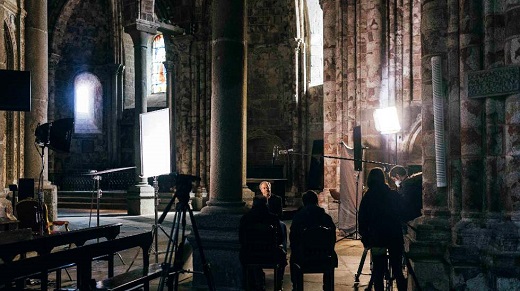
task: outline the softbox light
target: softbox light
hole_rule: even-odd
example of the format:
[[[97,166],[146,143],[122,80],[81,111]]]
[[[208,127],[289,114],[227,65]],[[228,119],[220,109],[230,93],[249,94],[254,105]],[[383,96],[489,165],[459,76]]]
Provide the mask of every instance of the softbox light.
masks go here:
[[[171,172],[170,157],[170,137],[169,108],[144,113],[139,114],[140,121],[140,132],[141,154],[141,175],[144,177],[154,177],[170,173]]]
[[[392,107],[381,108],[374,111],[374,118],[376,130],[378,130],[382,134],[390,134],[400,132],[401,128],[399,121],[396,107],[392,106]]]
[[[72,135],[74,127],[74,118],[64,118],[48,123],[37,126],[36,131],[35,129],[36,144],[43,147],[47,147],[55,151],[64,152],[69,152]]]

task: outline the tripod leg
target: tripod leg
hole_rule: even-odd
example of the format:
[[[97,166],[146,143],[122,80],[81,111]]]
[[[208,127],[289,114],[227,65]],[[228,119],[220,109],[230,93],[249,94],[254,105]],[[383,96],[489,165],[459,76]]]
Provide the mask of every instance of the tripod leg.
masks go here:
[[[413,269],[411,265],[410,261],[406,256],[404,252],[403,251],[403,256],[406,262],[406,265],[408,269],[408,272],[412,277],[416,286],[416,289],[420,291],[421,291],[421,286],[420,288],[419,282]]]
[[[203,272],[206,278],[208,285],[209,290],[213,291],[217,291],[216,290],[214,279],[210,269],[210,265],[207,263],[206,258],[204,254],[198,230],[194,216],[192,210],[187,205],[187,209],[189,213],[192,224],[193,231],[199,251],[199,256],[200,254],[201,261],[203,268]]]
[[[162,268],[162,273],[159,284],[158,290],[161,291],[163,290],[167,280],[169,279],[169,275],[171,268],[170,266],[172,261],[173,251],[177,243],[178,231],[178,227],[180,218],[179,211],[176,211],[174,216],[172,228],[171,228],[167,247],[164,262],[161,266]],[[167,283],[170,285],[170,282]]]
[[[181,207],[183,208],[180,213],[181,217],[181,226],[182,228],[181,239],[178,244],[178,246],[176,250],[175,255],[173,267],[174,272],[173,275],[172,282],[174,285],[174,290],[178,290],[179,276],[182,270],[183,262],[183,256],[186,234],[185,236],[186,222],[186,209],[187,205],[186,207]]]
[[[364,250],[359,264],[357,272],[355,276],[355,283],[359,283],[359,278],[362,271],[367,254],[369,249],[368,248],[364,248]]]

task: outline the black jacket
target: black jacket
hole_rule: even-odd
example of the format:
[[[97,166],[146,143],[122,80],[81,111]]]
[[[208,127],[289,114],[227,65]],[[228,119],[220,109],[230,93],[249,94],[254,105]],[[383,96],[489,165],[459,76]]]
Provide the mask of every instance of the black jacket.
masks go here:
[[[289,235],[291,251],[291,261],[293,262],[298,261],[299,252],[297,251],[300,250],[302,233],[306,228],[314,226],[323,226],[328,228],[331,230],[329,236],[321,239],[328,240],[330,243],[333,250],[336,238],[336,227],[332,219],[324,210],[324,209],[316,205],[308,205],[299,209],[297,213],[293,217]],[[334,255],[337,261],[337,257],[334,251]]]
[[[250,211],[243,215],[240,221],[239,228],[239,241],[241,246],[239,254],[240,261],[243,262],[245,257],[249,254],[243,248],[246,242],[245,237],[245,230],[249,227],[256,224],[263,224],[272,225],[276,231],[277,239],[277,244],[281,246],[283,243],[284,238],[283,237],[284,233],[283,233],[281,228],[280,221],[277,216],[269,212],[267,206],[260,206],[256,207],[253,207]],[[286,264],[286,255],[280,246],[280,252],[276,254],[272,254],[279,256],[280,262]]]
[[[281,199],[281,197],[275,194],[271,193],[271,195],[269,199],[268,198],[268,203],[269,211],[274,214],[281,220],[283,215],[282,197]]]
[[[359,233],[362,237],[362,241],[365,247],[390,247],[404,244],[400,215],[399,214],[399,205],[400,199],[399,195],[396,191],[392,190],[385,184],[379,186],[370,188],[363,197],[361,202],[358,215],[359,229]]]
[[[412,175],[406,179],[402,182],[398,191],[401,197],[401,207],[400,212],[402,221],[407,222],[416,218],[422,215],[421,211],[422,209],[422,173],[417,173]]]

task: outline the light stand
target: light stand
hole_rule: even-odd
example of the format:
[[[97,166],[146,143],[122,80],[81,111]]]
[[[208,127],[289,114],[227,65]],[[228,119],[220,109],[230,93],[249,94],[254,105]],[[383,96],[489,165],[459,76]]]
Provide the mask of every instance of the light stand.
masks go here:
[[[42,236],[42,235],[46,233],[47,226],[46,228],[45,223],[46,225],[45,217],[43,211],[43,202],[44,204],[43,197],[43,183],[45,163],[44,161],[45,145],[41,146],[41,151],[40,155],[41,159],[41,170],[39,174],[39,179],[37,193],[37,200],[36,219],[36,223],[38,226],[38,235]]]
[[[43,184],[45,161],[44,157],[45,153],[45,146],[56,151],[69,152],[70,144],[74,126],[74,118],[64,118],[50,123],[38,124],[35,130],[35,145],[41,147],[41,152],[40,154],[42,167],[39,176],[37,199],[38,203],[36,216],[39,227],[39,234],[42,235],[47,231],[46,222],[44,211],[43,190]]]
[[[150,252],[154,252],[155,260],[157,264],[159,260],[158,243],[158,230],[159,228],[167,235],[160,225],[162,221],[158,219],[159,191],[158,176],[171,173],[170,154],[170,112],[168,107],[160,110],[139,114],[140,138],[140,159],[141,167],[140,178],[146,178],[153,177],[154,199],[154,224],[152,228],[153,237],[154,241],[153,246]],[[138,253],[132,262],[133,263]]]
[[[164,218],[161,221],[158,216],[158,207],[160,202],[159,195],[159,190],[158,177],[154,175],[153,179],[154,197],[154,224],[152,227],[152,232],[154,240],[154,245],[150,251],[154,253],[155,261],[157,263],[159,262],[159,258],[158,233],[158,229],[160,229],[170,240],[170,237],[166,231],[162,228],[162,222]]]
[[[85,176],[92,176],[92,178],[94,182],[94,188],[93,193],[96,193],[96,222],[97,220],[96,226],[100,227],[100,201],[102,196],[102,192],[100,184],[100,182],[102,179],[102,174],[110,173],[115,172],[136,168],[135,166],[133,167],[127,167],[111,169],[101,171],[93,170],[86,174],[82,174]],[[89,228],[90,226],[90,220],[89,222]],[[91,210],[92,212],[92,207]]]

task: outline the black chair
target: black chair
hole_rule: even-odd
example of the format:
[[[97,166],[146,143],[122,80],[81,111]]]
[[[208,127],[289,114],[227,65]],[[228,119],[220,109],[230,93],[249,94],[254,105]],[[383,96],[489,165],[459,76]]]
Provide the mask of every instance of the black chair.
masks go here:
[[[28,198],[18,202],[15,207],[16,207],[16,212],[19,223],[18,228],[31,228],[35,233],[39,233],[39,228],[40,226],[38,217],[38,201],[32,198]],[[69,221],[64,221],[58,220],[50,222],[48,218],[48,213],[47,206],[43,202],[42,207],[44,226],[43,225],[44,234],[49,234],[57,232],[53,227],[58,227],[63,226],[65,231],[69,231]]]
[[[299,257],[292,265],[291,271],[295,272],[296,281],[294,283],[293,289],[299,291],[303,290],[303,276],[307,273],[324,273],[323,280],[324,290],[334,290],[334,270],[338,265],[338,260],[334,248],[335,241],[330,233],[336,231],[329,228],[321,226],[314,226],[305,229],[302,234],[302,243],[299,250],[292,250],[299,252]]]
[[[258,276],[254,277],[255,273],[250,272],[265,269],[273,269],[274,273],[274,290],[282,290],[283,273],[287,263],[286,254],[283,248],[282,243],[278,241],[278,235],[275,228],[271,225],[259,223],[246,228],[244,232],[244,240],[242,243],[240,251],[240,258],[244,271],[245,290],[251,290],[252,287],[251,276],[257,280],[259,280]]]

